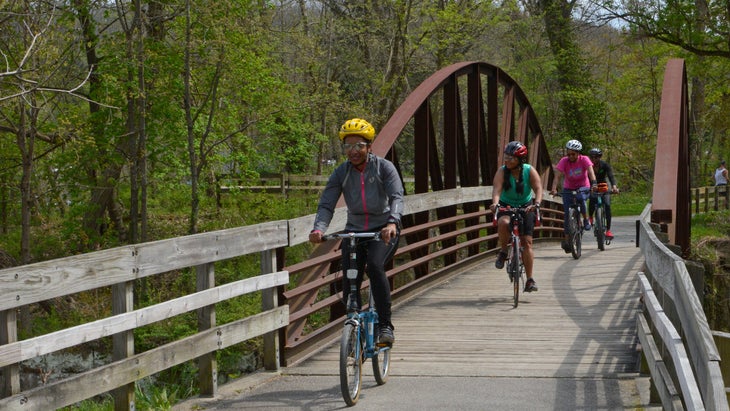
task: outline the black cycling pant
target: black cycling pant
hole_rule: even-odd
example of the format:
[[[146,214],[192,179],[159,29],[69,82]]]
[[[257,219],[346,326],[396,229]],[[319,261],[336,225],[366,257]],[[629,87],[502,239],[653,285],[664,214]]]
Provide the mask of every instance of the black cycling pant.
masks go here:
[[[612,215],[611,210],[611,198],[610,193],[606,192],[603,196],[602,203],[603,201],[605,213],[607,226],[606,227],[607,231],[611,226]],[[596,208],[597,200],[596,196],[592,193],[589,199],[589,216],[593,217]]]
[[[356,247],[358,276],[357,281],[357,290],[360,290],[366,265],[371,286],[376,310],[381,324],[391,324],[391,296],[390,285],[385,272],[385,266],[393,257],[397,249],[400,235],[399,230],[395,237],[391,239],[389,244],[367,238],[358,238]],[[350,288],[350,284],[347,278],[346,273],[350,265],[350,245],[348,240],[342,241],[343,303],[347,304]],[[361,296],[358,292],[357,297],[358,307],[362,307]]]

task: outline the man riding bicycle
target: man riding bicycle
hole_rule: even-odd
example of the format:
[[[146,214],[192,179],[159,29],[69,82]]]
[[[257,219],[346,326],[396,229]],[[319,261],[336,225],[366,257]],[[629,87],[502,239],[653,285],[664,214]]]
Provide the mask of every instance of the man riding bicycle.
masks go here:
[[[347,121],[342,125],[339,134],[343,150],[348,159],[333,171],[320,198],[313,228],[309,236],[310,243],[321,243],[323,235],[330,223],[339,197],[343,195],[347,208],[347,216],[346,231],[361,232],[380,232],[380,241],[365,241],[357,245],[358,274],[357,285],[358,291],[363,280],[363,272],[366,263],[380,326],[378,343],[390,345],[394,342],[393,326],[391,322],[391,296],[390,287],[385,271],[385,265],[393,256],[398,246],[400,231],[400,221],[404,206],[403,200],[404,190],[400,177],[393,163],[388,160],[373,154],[370,147],[376,133],[372,125],[363,119],[355,118]],[[344,242],[342,246],[342,268],[345,273],[350,266],[349,243]],[[347,278],[343,275],[343,301],[346,305],[350,288]]]
[[[596,176],[597,183],[608,183],[610,188],[610,192],[606,192],[603,196],[602,201],[604,205],[606,221],[606,237],[612,240],[614,236],[610,230],[612,217],[611,208],[611,198],[610,193],[613,193],[618,194],[619,190],[610,164],[602,160],[602,150],[598,148],[592,148],[589,152],[589,156],[593,164],[593,169]],[[592,194],[589,200],[589,221],[592,225],[597,202],[596,195]]]
[[[590,230],[591,226],[587,218],[586,197],[582,192],[596,187],[596,177],[593,168],[593,164],[590,158],[581,154],[582,148],[582,142],[572,139],[567,142],[565,147],[567,151],[566,156],[562,158],[555,167],[556,176],[552,190],[549,192],[554,196],[557,192],[557,186],[559,181],[563,176],[563,191],[562,191],[564,214],[564,226],[565,238],[561,245],[566,253],[570,253],[571,249],[569,243],[568,222],[570,205],[573,203],[573,191],[579,191],[577,196],[579,201],[580,211],[583,218],[584,226],[585,231]]]
[[[534,260],[533,243],[533,235],[536,217],[535,210],[540,207],[543,193],[541,179],[536,169],[527,164],[527,148],[521,143],[513,140],[504,147],[504,165],[498,169],[493,179],[493,194],[490,208],[493,212],[497,212],[498,207],[526,207],[526,214],[524,220],[524,226],[520,228],[520,242],[524,247],[522,256],[527,278],[525,285],[525,292],[539,291],[533,276],[533,264]],[[500,251],[494,266],[499,269],[503,268],[506,260],[511,228],[509,215],[498,213],[498,230]],[[530,190],[524,183],[529,183]]]

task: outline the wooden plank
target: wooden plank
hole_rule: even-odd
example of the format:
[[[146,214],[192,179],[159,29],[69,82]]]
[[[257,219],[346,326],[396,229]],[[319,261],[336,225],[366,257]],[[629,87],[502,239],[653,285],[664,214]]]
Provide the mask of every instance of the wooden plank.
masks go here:
[[[206,262],[208,263],[259,252],[287,245],[286,220],[281,220],[248,226],[216,231],[139,244],[134,247],[136,260],[134,265],[138,278],[188,267],[192,267]]]
[[[288,307],[284,306],[257,315],[223,325],[133,356],[57,382],[26,391],[20,394],[0,399],[0,409],[8,411],[19,410],[47,410],[60,408],[103,393],[113,388],[127,384],[198,357],[208,352],[216,351],[275,330],[288,324]]]
[[[652,304],[647,304],[654,328],[661,338],[663,345],[667,350],[672,358],[676,375],[681,389],[683,398],[687,409],[698,410],[703,410],[704,406],[698,385],[694,375],[690,360],[686,352],[682,339],[672,323],[663,311],[657,311],[651,308]],[[644,291],[644,301],[651,301],[654,293],[650,291]]]
[[[130,312],[110,317],[36,337],[0,346],[0,367],[12,364],[108,336],[143,326],[242,295],[274,287],[288,283],[288,273],[283,271],[237,281]]]
[[[653,387],[665,409],[674,409],[683,410],[680,396],[674,384],[663,360],[660,352],[652,335],[651,330],[645,318],[641,314],[637,314],[637,332],[639,340],[641,344],[643,354],[648,366],[652,380]]]
[[[308,241],[308,236],[313,226],[315,214],[305,216],[289,220],[288,219],[289,233],[289,245],[292,246],[300,244]],[[328,230],[329,233],[343,230],[345,226],[347,217],[347,207],[340,207],[336,209],[329,227]]]
[[[710,409],[729,410],[720,369],[720,356],[716,346],[703,309],[685,266],[683,262],[676,262],[675,267],[677,278],[676,284],[682,283],[682,287],[677,287],[677,308],[681,319],[686,345],[697,383],[701,390],[704,401]],[[717,409],[713,405],[718,405]]]
[[[58,297],[120,283],[134,279],[135,275],[133,271],[135,264],[133,247],[129,246],[116,248],[10,268],[0,270],[0,310],[12,309],[25,305]]]
[[[0,270],[0,310],[13,309],[24,305],[133,280],[145,276],[197,265],[203,262],[212,262],[287,245],[286,230],[286,221],[276,221],[252,226],[223,230],[111,249]]]

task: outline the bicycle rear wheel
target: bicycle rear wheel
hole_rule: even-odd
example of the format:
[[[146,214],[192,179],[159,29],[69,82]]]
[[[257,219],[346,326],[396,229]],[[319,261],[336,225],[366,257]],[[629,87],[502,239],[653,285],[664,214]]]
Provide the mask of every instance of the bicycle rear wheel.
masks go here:
[[[371,358],[372,363],[373,371],[375,379],[378,385],[382,385],[386,383],[389,374],[390,358],[391,347],[376,347],[376,351],[375,355]]]
[[[581,255],[581,247],[582,227],[580,223],[580,214],[576,209],[572,208],[570,209],[571,233],[570,237],[571,247],[571,253],[574,259],[579,259]]]
[[[340,348],[340,375],[341,393],[347,405],[352,406],[357,403],[361,391],[362,377],[363,348],[360,341],[358,330],[358,326],[352,323],[346,323],[343,330]]]
[[[595,223],[594,232],[599,250],[604,251],[605,249],[605,240],[606,242],[604,219],[605,221],[603,206],[597,206],[595,212]]]

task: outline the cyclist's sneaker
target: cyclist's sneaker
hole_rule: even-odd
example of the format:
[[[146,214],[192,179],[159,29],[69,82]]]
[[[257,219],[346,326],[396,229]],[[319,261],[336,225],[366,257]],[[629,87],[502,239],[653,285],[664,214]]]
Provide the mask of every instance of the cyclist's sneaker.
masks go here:
[[[507,253],[504,251],[500,251],[498,255],[497,259],[495,262],[495,267],[498,269],[502,269],[507,258]]]
[[[591,222],[588,221],[588,219],[584,219],[584,230],[589,232],[592,226]]]
[[[534,292],[538,291],[538,288],[536,283],[534,279],[533,278],[529,278],[526,282],[524,290],[524,292]]]
[[[607,229],[605,234],[607,238],[612,239],[614,238],[614,236],[610,230],[611,229]]]
[[[561,246],[565,253],[571,253],[571,250],[570,245],[567,240],[562,240],[561,242]]]
[[[384,324],[379,327],[379,331],[378,344],[385,345],[392,345],[394,341],[394,335],[392,326],[388,324]]]

